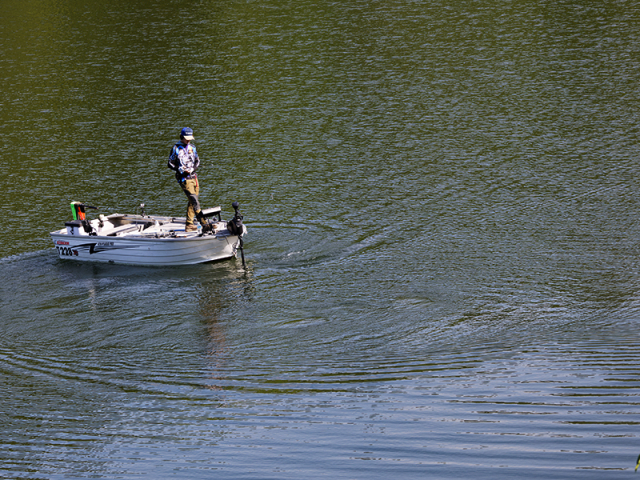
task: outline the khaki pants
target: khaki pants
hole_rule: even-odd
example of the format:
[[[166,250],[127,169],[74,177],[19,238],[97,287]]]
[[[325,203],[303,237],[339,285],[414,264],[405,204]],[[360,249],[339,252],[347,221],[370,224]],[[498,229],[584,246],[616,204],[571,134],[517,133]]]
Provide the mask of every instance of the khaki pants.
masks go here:
[[[198,198],[199,192],[199,186],[197,177],[192,179],[188,179],[181,183],[180,184],[184,192],[188,199],[188,204],[186,218],[186,225],[194,225],[194,217],[199,213],[201,209]]]

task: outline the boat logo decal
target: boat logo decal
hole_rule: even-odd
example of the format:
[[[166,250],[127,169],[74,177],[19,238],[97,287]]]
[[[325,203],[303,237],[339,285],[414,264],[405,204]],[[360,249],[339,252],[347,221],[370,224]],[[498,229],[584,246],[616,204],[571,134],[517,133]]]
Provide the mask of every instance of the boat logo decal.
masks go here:
[[[85,252],[91,255],[115,250],[137,248],[137,245],[116,245],[115,242],[94,242],[73,246],[75,247],[65,247],[56,245],[56,248],[60,256],[78,256],[80,252]],[[63,242],[68,245],[68,242]],[[57,243],[64,243],[60,241]]]

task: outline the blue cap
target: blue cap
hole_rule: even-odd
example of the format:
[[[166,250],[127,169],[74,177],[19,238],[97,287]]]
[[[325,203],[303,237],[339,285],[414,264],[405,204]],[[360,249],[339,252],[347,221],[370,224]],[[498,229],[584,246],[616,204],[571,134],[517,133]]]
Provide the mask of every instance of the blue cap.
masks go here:
[[[186,127],[182,129],[181,132],[180,136],[186,140],[193,140],[193,130],[190,128]]]

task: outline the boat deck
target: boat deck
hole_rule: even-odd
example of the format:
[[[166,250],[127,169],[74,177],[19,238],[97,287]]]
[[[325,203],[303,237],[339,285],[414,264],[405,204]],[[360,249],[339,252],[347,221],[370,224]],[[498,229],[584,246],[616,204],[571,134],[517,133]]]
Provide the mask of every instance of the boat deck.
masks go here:
[[[94,236],[107,237],[167,238],[176,238],[195,237],[199,235],[197,231],[191,232],[185,232],[186,219],[182,217],[148,216],[123,214],[117,213],[106,216],[102,215],[98,218],[90,221]],[[65,228],[53,233],[61,235],[80,236],[92,236],[85,231],[81,221],[77,220],[65,223]],[[213,220],[209,219],[213,227],[211,234],[222,234],[223,229],[228,235],[226,228],[226,222],[221,221],[219,217],[219,208],[207,210],[208,218],[218,214],[218,218]]]

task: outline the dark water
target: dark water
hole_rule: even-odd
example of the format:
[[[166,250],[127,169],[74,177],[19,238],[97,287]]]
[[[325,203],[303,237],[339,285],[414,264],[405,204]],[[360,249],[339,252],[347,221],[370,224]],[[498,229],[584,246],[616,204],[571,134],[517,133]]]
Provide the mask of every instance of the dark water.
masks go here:
[[[632,474],[640,448],[640,337],[639,188],[640,7],[632,2],[349,1],[345,2],[224,1],[46,2],[6,0],[0,20],[0,133],[4,155],[0,244],[0,477],[13,478],[487,478],[621,478]],[[184,215],[185,200],[164,163],[182,126],[192,126],[203,163],[201,200],[207,206],[221,205],[230,219],[232,201],[239,200],[248,226],[246,271],[238,260],[189,268],[151,269],[66,263],[57,259],[47,234],[69,218],[72,199],[99,206],[102,213],[131,212],[143,201],[151,214]]]

